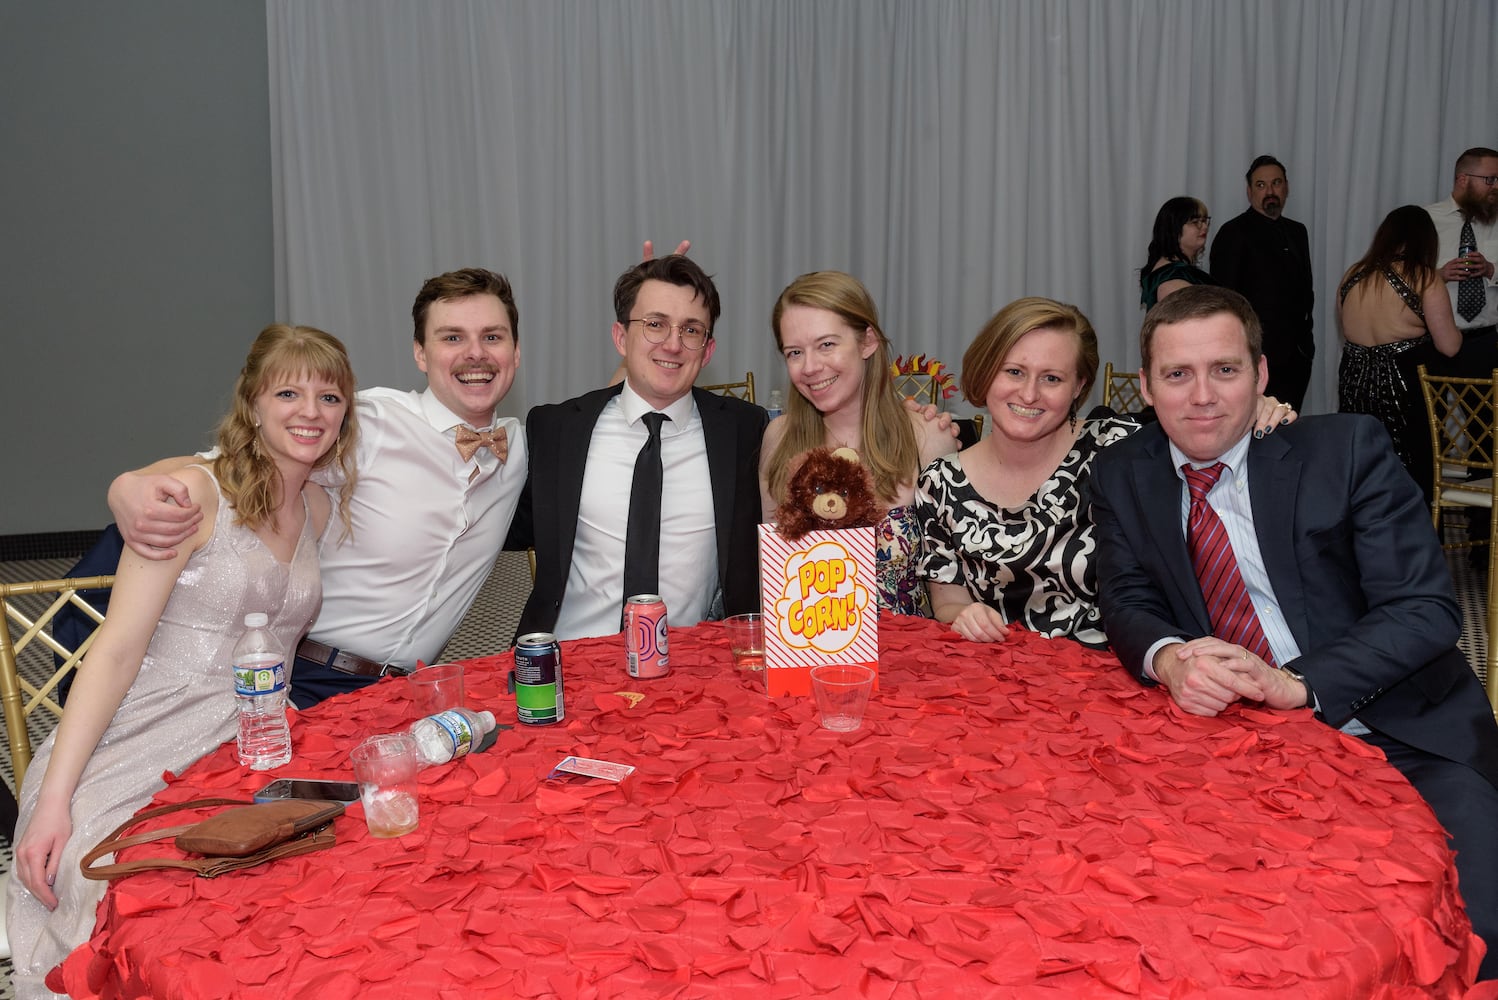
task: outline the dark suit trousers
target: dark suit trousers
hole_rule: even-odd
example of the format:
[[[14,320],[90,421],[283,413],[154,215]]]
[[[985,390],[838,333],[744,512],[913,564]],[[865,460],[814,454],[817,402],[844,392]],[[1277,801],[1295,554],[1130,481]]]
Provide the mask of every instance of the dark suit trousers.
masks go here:
[[[305,709],[335,695],[365,687],[375,682],[378,678],[348,674],[316,661],[300,656],[295,656],[289,700],[297,709]]]
[[[1390,763],[1412,783],[1450,834],[1449,843],[1455,852],[1460,888],[1474,931],[1487,943],[1488,949],[1479,972],[1479,979],[1498,979],[1498,851],[1494,850],[1493,839],[1498,827],[1498,791],[1486,778],[1468,766],[1427,753],[1374,731],[1361,738],[1384,751]]]

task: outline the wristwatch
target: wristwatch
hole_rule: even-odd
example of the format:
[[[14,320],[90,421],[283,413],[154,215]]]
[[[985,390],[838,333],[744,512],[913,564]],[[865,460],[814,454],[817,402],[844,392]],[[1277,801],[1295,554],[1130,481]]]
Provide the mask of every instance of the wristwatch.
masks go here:
[[[1286,675],[1302,683],[1306,691],[1306,703],[1300,707],[1315,708],[1315,696],[1312,688],[1306,677],[1302,674],[1288,667],[1281,668]]]

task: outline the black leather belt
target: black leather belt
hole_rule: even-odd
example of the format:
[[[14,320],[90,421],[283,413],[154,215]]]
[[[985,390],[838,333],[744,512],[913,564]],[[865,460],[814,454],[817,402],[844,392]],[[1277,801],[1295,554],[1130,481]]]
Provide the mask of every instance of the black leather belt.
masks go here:
[[[1473,338],[1492,334],[1498,331],[1498,326],[1492,325],[1470,328],[1459,328],[1461,333],[1464,338]]]
[[[324,665],[338,671],[355,676],[376,677],[391,675],[403,676],[411,672],[406,668],[392,664],[383,664],[357,655],[347,651],[334,648],[307,638],[301,641],[295,655]]]

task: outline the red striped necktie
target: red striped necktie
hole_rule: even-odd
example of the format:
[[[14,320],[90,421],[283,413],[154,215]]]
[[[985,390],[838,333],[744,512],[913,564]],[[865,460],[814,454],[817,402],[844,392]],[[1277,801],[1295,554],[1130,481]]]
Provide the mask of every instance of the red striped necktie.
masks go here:
[[[1272,667],[1277,665],[1245,585],[1224,524],[1207,500],[1207,495],[1227,467],[1220,462],[1207,468],[1193,469],[1189,464],[1181,466],[1191,493],[1187,541],[1194,569],[1208,609],[1214,635],[1221,639],[1237,644],[1256,654]]]

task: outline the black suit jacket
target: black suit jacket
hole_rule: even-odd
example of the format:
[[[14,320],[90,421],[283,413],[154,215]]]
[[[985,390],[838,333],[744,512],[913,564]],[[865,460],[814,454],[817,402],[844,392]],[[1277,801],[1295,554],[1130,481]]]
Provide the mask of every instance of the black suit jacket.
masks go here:
[[[1263,326],[1265,353],[1270,356],[1272,366],[1276,357],[1284,357],[1286,349],[1295,348],[1307,359],[1315,355],[1315,343],[1312,335],[1314,302],[1313,277],[1307,227],[1285,216],[1272,220],[1250,208],[1222,225],[1210,250],[1210,272],[1215,281],[1243,295],[1253,307]]]
[[[1302,655],[1289,665],[1306,677],[1319,700],[1323,720],[1339,728],[1355,716],[1368,727],[1430,753],[1472,765],[1498,785],[1498,728],[1479,682],[1455,644],[1462,626],[1445,561],[1419,490],[1400,465],[1380,424],[1367,416],[1331,415],[1305,418],[1249,445],[1247,464],[1255,529],[1271,586]],[[1100,577],[1100,603],[1109,640],[1124,665],[1143,681],[1145,653],[1158,639],[1174,635],[1189,639],[1211,634],[1208,612],[1189,559],[1182,520],[1183,486],[1173,467],[1166,435],[1157,424],[1099,453],[1092,476]]]
[[[620,384],[562,402],[534,407],[526,418],[530,469],[505,548],[536,548],[536,576],[534,587],[521,616],[517,634],[553,630],[559,614],[570,569],[588,449],[595,424],[606,403],[623,390]],[[726,615],[759,611],[758,532],[761,511],[758,484],[759,445],[768,419],[765,411],[755,404],[693,388],[693,396],[703,424],[716,524],[719,578]]]

